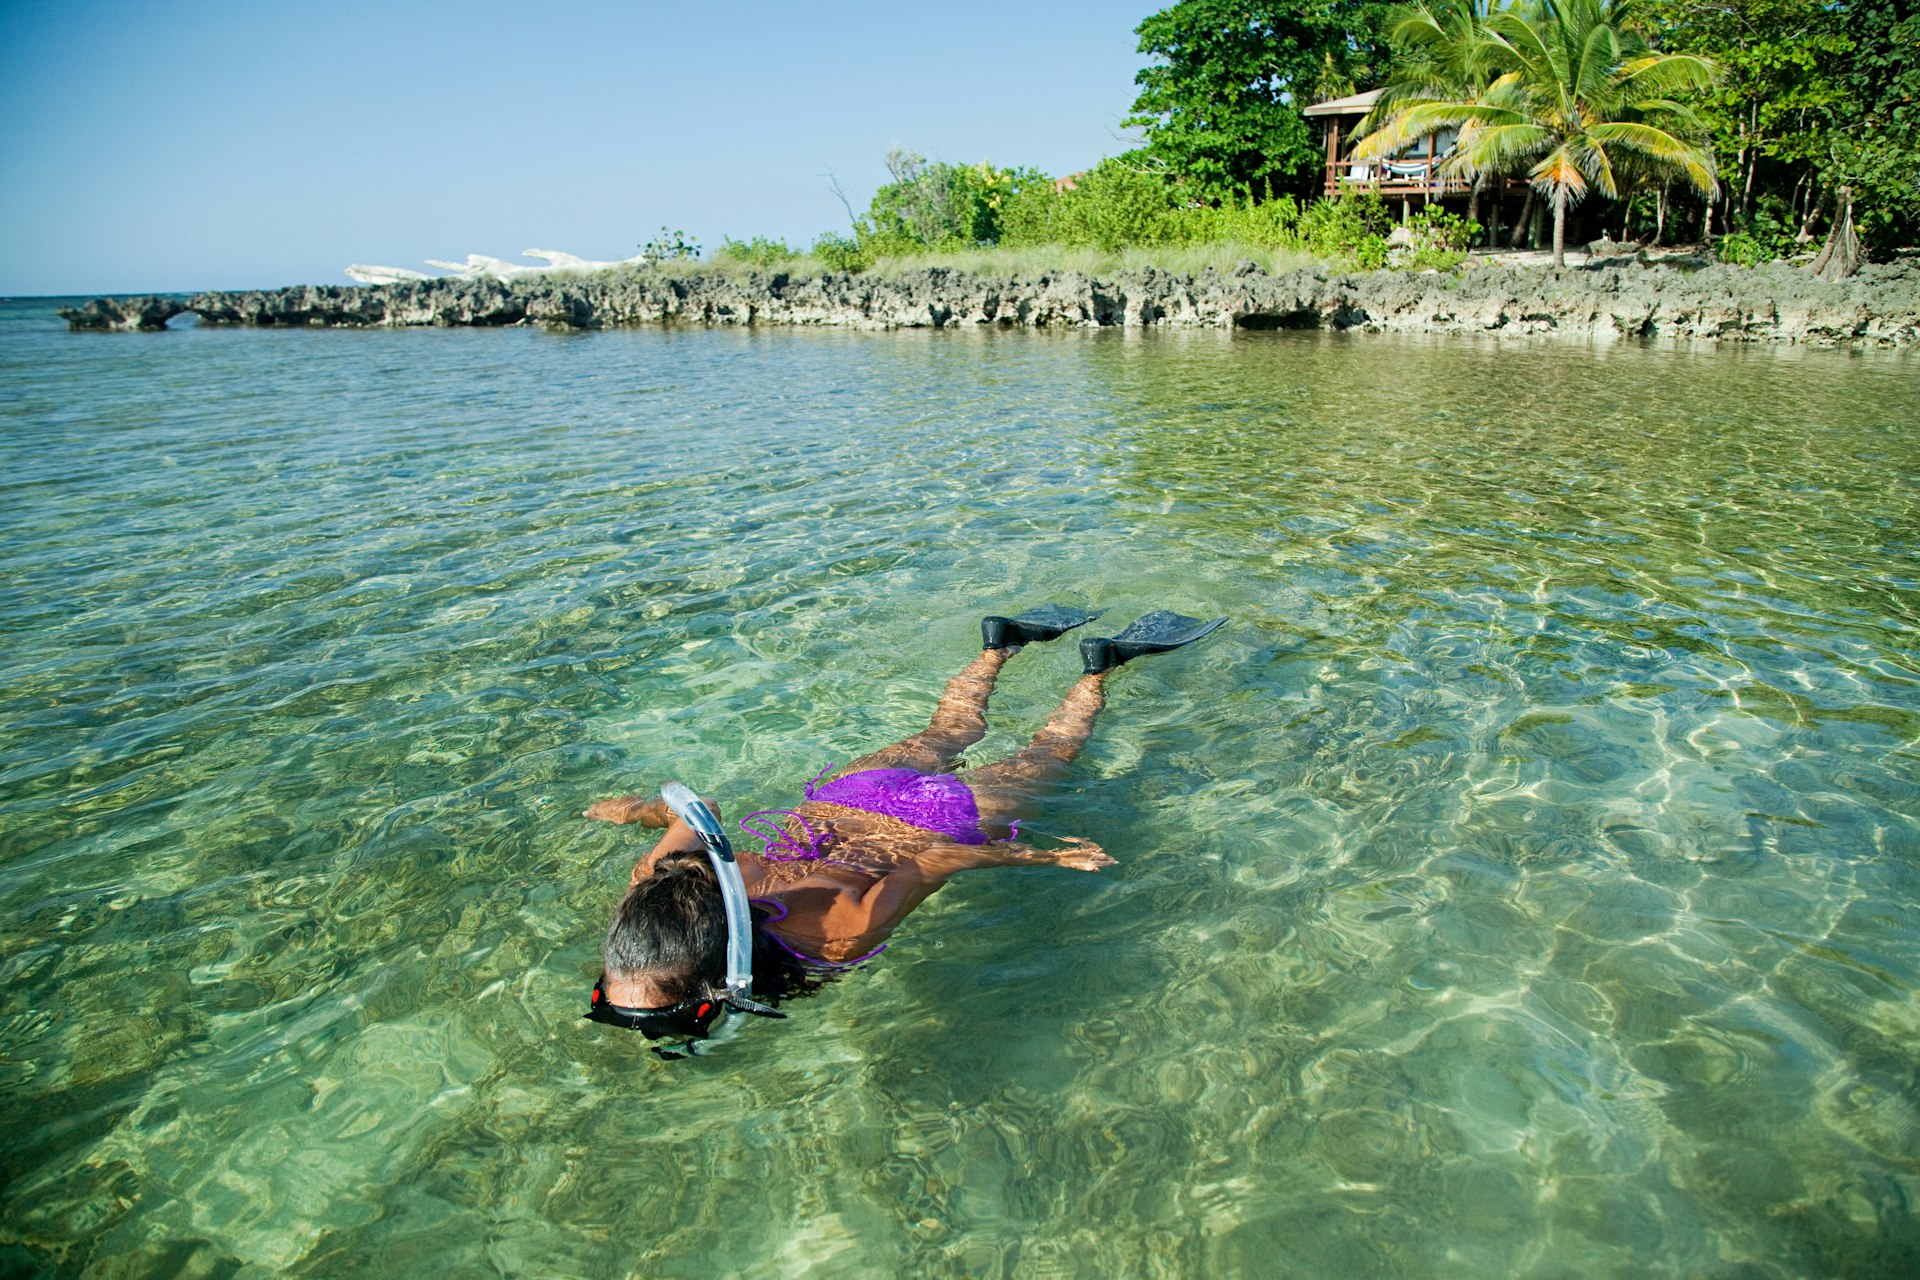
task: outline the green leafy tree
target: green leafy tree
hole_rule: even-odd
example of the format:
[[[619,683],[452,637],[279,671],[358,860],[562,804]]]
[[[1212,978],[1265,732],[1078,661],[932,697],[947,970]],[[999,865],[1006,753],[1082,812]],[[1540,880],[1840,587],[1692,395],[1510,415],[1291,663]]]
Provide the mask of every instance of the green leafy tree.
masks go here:
[[[1140,92],[1125,123],[1146,130],[1145,154],[1192,201],[1219,201],[1285,189],[1304,194],[1318,185],[1320,146],[1302,111],[1324,91],[1343,91],[1374,78],[1383,45],[1378,33],[1387,5],[1366,0],[1181,0],[1138,25],[1139,50],[1157,60],[1136,75]]]
[[[1734,222],[1747,229],[1770,176],[1797,165],[1801,174],[1823,147],[1819,136],[1844,92],[1833,62],[1849,48],[1841,29],[1843,12],[1827,0],[1653,0],[1642,13],[1667,51],[1694,53],[1712,60],[1721,72],[1716,82],[1688,99],[1708,133]]]
[[[1566,210],[1591,193],[1618,200],[1631,178],[1656,175],[1680,178],[1710,198],[1719,191],[1710,153],[1689,138],[1700,131],[1699,121],[1671,94],[1706,87],[1715,79],[1713,63],[1697,55],[1654,52],[1636,28],[1631,0],[1530,0],[1488,13],[1481,24],[1485,32],[1484,54],[1492,77],[1484,93],[1457,101],[1422,100],[1397,113],[1391,125],[1404,137],[1428,136],[1450,126],[1463,132],[1448,167],[1460,174],[1523,172],[1553,210],[1555,266],[1564,265]]]
[[[1850,189],[1860,234],[1869,248],[1887,249],[1899,244],[1912,244],[1920,232],[1920,7],[1911,0],[1859,0],[1840,9],[1840,28],[1849,48],[1837,77],[1842,90],[1830,112],[1823,140],[1825,154],[1815,160],[1822,182],[1834,193],[1836,226],[1841,218],[1840,189]]]
[[[1920,235],[1920,47],[1920,9],[1910,0],[1650,0],[1649,18],[1664,48],[1708,56],[1725,70],[1719,83],[1690,100],[1707,128],[1728,194],[1728,223],[1746,237],[1729,251],[1735,258],[1763,258],[1810,237],[1823,214],[1837,225],[1845,212],[1840,190],[1852,189],[1862,237],[1882,250]]]

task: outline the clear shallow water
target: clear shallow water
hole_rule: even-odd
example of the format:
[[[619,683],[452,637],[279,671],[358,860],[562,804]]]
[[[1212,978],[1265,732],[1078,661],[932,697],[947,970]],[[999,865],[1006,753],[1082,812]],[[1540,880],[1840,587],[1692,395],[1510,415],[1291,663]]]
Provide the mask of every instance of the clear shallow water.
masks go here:
[[[69,336],[39,303],[0,307],[0,698],[0,1238],[8,1274],[804,1275],[1900,1275],[1920,1256],[1920,933],[1913,910],[1920,867],[1920,366],[1904,355],[1473,344],[1296,335],[350,332]],[[1079,595],[1128,614],[1162,606],[1236,619],[1201,647],[1127,669],[1073,782],[1033,825],[1098,838],[1122,864],[1105,874],[1000,870],[961,878],[915,915],[883,960],[702,1061],[662,1064],[631,1038],[579,1022],[605,919],[644,836],[575,818],[590,799],[685,778],[739,811],[790,801],[818,768],[919,728],[986,610]],[[1035,728],[1076,667],[1058,645],[1022,654],[1003,681],[982,762]]]

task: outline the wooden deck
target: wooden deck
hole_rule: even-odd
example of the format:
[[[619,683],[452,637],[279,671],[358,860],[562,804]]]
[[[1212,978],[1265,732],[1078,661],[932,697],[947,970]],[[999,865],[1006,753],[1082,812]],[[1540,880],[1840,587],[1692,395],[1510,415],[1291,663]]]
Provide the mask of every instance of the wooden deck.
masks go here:
[[[1372,161],[1339,160],[1326,164],[1325,193],[1330,199],[1348,192],[1375,191],[1383,195],[1423,195],[1436,199],[1450,195],[1464,195],[1472,189],[1469,181],[1441,173],[1444,157],[1403,157]]]

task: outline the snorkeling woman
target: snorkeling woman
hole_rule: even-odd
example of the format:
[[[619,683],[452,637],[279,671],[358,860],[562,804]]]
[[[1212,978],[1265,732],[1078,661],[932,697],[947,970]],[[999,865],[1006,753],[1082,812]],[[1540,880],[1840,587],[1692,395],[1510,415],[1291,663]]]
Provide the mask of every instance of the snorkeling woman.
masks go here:
[[[1100,614],[1052,604],[1014,616],[982,619],[983,652],[949,682],[926,729],[814,780],[797,809],[755,812],[739,825],[765,842],[764,851],[734,853],[719,826],[717,807],[674,785],[655,798],[628,796],[596,802],[583,817],[666,829],[655,847],[636,865],[603,944],[603,974],[595,986],[588,1018],[662,1038],[701,1040],[727,1009],[781,1016],[748,996],[756,974],[764,995],[806,986],[805,976],[837,973],[875,957],[904,917],[957,873],[987,867],[1048,865],[1092,872],[1115,864],[1094,841],[1068,837],[1061,848],[1039,849],[1018,841],[1019,817],[1083,749],[1105,700],[1104,682],[1122,662],[1189,644],[1222,625],[1163,611],[1148,614],[1117,635],[1082,641],[1083,673],[1029,744],[1003,761],[955,774],[962,752],[984,737],[986,706],[1001,668],[1027,644],[1053,640]]]

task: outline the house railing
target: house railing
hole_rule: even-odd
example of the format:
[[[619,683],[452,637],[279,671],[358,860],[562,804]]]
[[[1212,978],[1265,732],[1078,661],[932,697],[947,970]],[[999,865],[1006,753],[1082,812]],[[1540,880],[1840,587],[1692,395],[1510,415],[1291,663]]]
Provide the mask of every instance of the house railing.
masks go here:
[[[1447,157],[1425,156],[1366,160],[1342,159],[1326,164],[1326,193],[1330,198],[1347,191],[1377,190],[1382,193],[1399,194],[1420,193],[1435,197],[1469,191],[1471,183],[1459,177],[1447,175],[1442,170]]]

